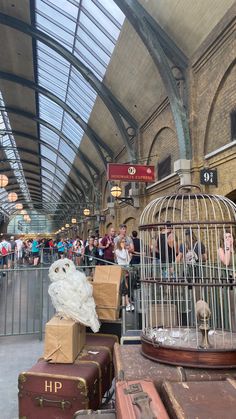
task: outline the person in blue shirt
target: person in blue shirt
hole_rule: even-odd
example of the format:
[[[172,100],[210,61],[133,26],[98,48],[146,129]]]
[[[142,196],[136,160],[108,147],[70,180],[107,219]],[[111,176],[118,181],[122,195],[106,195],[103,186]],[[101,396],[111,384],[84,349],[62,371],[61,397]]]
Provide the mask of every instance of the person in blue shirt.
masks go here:
[[[33,265],[36,266],[38,265],[39,261],[39,246],[40,246],[37,240],[35,238],[32,243],[31,252],[32,252],[33,260]]]
[[[64,258],[65,248],[65,243],[63,239],[59,239],[59,242],[57,244],[58,253],[58,257],[59,259]]]

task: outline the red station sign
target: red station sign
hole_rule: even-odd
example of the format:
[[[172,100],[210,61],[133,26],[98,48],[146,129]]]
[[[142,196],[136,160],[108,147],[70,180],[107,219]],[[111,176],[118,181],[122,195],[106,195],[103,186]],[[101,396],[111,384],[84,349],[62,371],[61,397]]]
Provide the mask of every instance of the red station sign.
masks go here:
[[[110,180],[120,180],[126,182],[134,181],[135,182],[154,182],[155,180],[154,166],[141,165],[131,164],[123,164],[109,163],[107,169],[107,179]]]

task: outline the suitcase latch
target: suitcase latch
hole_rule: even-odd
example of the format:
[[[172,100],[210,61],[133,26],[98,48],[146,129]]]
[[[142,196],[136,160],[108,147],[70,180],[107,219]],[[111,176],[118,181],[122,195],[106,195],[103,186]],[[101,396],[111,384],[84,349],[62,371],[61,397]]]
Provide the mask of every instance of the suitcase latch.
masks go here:
[[[152,400],[147,393],[143,392],[141,392],[136,394],[135,394],[133,398],[133,404],[138,406],[139,409],[141,414],[140,419],[157,419],[152,410],[150,406],[150,403]]]
[[[140,392],[144,391],[143,390],[142,387],[140,383],[134,383],[136,384],[130,384],[127,389],[126,387],[124,390],[125,395],[126,394],[134,394]]]

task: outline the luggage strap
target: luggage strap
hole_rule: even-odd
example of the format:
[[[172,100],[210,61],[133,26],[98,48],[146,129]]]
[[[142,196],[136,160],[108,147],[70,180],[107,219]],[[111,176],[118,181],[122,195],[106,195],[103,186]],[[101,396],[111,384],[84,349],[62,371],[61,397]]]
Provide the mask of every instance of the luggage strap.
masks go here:
[[[130,384],[128,388],[124,389],[124,393],[127,394],[133,395],[133,399],[132,402],[135,406],[136,404],[140,410],[141,414],[140,419],[156,419],[156,416],[154,415],[150,406],[150,403],[152,400],[146,392],[144,392],[140,383],[135,383],[137,384]]]

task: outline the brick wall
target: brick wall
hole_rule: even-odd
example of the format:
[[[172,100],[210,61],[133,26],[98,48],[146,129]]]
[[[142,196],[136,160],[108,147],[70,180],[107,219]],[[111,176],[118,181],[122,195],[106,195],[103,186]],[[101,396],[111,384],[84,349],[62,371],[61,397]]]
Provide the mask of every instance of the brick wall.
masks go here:
[[[229,114],[236,103],[236,74],[234,65],[236,45],[235,30],[236,18],[232,20],[232,15],[226,15],[222,22],[216,27],[205,42],[200,48],[193,58],[192,63],[192,69],[191,82],[194,87],[193,91],[194,93],[190,99],[192,108],[191,119],[193,154],[193,160],[198,161],[203,159],[205,154],[217,149],[230,141],[230,123]]]
[[[227,144],[231,141],[231,127],[230,114],[232,110],[236,108],[236,65],[235,65],[227,71],[213,101],[209,116],[207,129],[205,139],[204,149],[204,153],[207,154]]]
[[[156,167],[158,163],[164,159],[171,154],[172,158],[172,171],[173,169],[173,161],[179,158],[178,142],[175,130],[175,126],[173,120],[171,109],[167,99],[165,99],[160,105],[155,112],[143,126],[141,130],[141,140],[140,147],[141,157],[143,161],[153,165]]]
[[[192,60],[191,86],[192,94],[190,98],[191,108],[191,132],[193,152],[193,164],[192,183],[199,183],[199,170],[203,167],[216,168],[218,172],[218,186],[201,187],[205,192],[209,193],[227,195],[236,189],[236,147],[234,146],[218,152],[216,151],[223,146],[232,144],[231,139],[231,132],[230,113],[236,106],[236,62],[235,58],[236,44],[235,32],[236,24],[236,14],[230,11],[216,27],[204,42],[195,55]],[[216,153],[210,157],[205,159],[205,155],[214,152]]]
[[[178,149],[178,144],[175,132],[167,126],[160,131],[159,131],[155,137],[150,147],[149,156],[150,156],[149,160],[149,164],[156,166],[160,162],[166,158],[171,154],[171,174],[174,169],[174,161],[178,159],[179,152]]]

